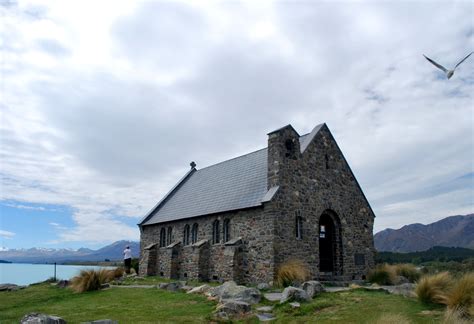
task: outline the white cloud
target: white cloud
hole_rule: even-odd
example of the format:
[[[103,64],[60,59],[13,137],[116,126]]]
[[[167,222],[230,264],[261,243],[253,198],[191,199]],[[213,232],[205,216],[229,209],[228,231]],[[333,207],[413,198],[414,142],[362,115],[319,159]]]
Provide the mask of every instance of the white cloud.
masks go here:
[[[4,230],[0,230],[0,237],[2,237],[4,239],[11,239],[17,234],[15,233]]]
[[[376,229],[399,226],[416,219],[427,222],[472,209],[472,180],[452,182],[472,171],[474,147],[473,110],[474,77],[469,71],[474,61],[468,61],[449,82],[421,56],[425,53],[448,64],[467,54],[473,41],[473,7],[467,3],[352,3],[348,4],[316,3],[227,3],[99,2],[92,9],[82,2],[59,1],[47,6],[25,2],[2,9],[3,62],[1,67],[5,94],[0,107],[2,111],[0,156],[3,200],[71,206],[75,227],[58,229],[60,241],[106,241],[138,238],[138,229],[127,225],[124,217],[139,220],[188,168],[188,163],[194,159],[201,167],[266,146],[266,132],[291,122],[300,133],[309,132],[316,123],[327,122],[362,186],[377,215]]]

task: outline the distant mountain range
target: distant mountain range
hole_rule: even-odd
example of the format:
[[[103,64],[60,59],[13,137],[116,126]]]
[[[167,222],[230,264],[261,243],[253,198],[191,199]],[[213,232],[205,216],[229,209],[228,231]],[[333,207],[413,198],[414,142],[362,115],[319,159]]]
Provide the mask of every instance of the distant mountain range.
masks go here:
[[[65,249],[50,249],[42,248],[20,249],[4,250],[0,251],[0,260],[23,263],[50,263],[55,262],[59,263],[93,261],[105,261],[106,259],[112,261],[123,260],[123,251],[126,245],[130,245],[133,257],[138,257],[140,249],[139,242],[127,241],[118,241],[97,250],[93,250],[86,248],[81,248],[77,250]]]
[[[374,235],[374,243],[377,251],[404,252],[412,252],[428,250],[434,246],[459,247],[474,249],[474,214],[465,215],[451,216],[430,224],[424,225],[418,223],[404,226],[398,230],[390,229],[386,229]]]

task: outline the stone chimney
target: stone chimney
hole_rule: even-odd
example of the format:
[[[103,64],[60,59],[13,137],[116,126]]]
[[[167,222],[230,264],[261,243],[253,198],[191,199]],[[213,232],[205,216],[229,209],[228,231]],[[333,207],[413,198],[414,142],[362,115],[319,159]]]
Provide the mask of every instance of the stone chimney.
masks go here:
[[[294,162],[300,158],[300,150],[299,135],[290,124],[267,134],[268,136],[268,166],[267,185],[268,189],[275,186],[281,186],[285,178],[289,176]]]

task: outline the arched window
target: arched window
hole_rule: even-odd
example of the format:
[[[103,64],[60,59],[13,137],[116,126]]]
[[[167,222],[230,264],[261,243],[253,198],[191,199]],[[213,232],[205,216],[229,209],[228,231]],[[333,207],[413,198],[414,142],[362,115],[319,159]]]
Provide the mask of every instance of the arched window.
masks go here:
[[[172,227],[170,227],[172,226],[168,227],[167,236],[167,245],[170,245],[172,242]]]
[[[297,212],[296,216],[295,229],[295,235],[297,239],[302,239],[303,222],[303,218]]]
[[[165,247],[166,245],[166,230],[165,228],[161,228],[160,233],[160,247]]]
[[[184,246],[189,245],[190,226],[189,225],[185,225],[184,229],[183,238],[183,244]]]
[[[194,225],[193,223],[191,235],[191,240],[192,244],[196,243],[198,238],[198,225],[196,222]]]
[[[220,242],[220,237],[219,224],[219,220],[215,220],[213,224],[213,228],[212,239],[213,244],[216,244]]]
[[[228,242],[230,239],[230,221],[229,219],[225,219],[224,221],[223,230],[223,240],[224,242]]]

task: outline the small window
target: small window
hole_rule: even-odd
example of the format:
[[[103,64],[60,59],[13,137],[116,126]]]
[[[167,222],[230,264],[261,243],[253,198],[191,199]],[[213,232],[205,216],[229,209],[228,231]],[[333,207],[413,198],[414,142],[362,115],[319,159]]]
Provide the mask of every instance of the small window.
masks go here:
[[[193,223],[191,235],[191,240],[192,244],[196,243],[198,239],[198,225],[196,222],[194,225]]]
[[[325,154],[325,168],[328,169],[329,169],[329,158],[327,154]]]
[[[297,213],[296,220],[295,232],[297,240],[298,239],[302,239],[302,232],[303,220],[301,216],[299,216],[299,213]]]
[[[219,220],[215,220],[213,224],[213,229],[212,238],[213,244],[216,244],[220,242],[220,237],[219,224]]]
[[[168,227],[167,238],[167,245],[170,245],[172,242],[172,227]]]
[[[166,245],[166,230],[165,228],[161,228],[160,235],[160,247],[165,247]]]
[[[227,219],[225,220],[224,221],[223,232],[223,236],[224,242],[228,242],[230,239],[230,221],[231,220]]]
[[[185,225],[183,235],[183,244],[184,246],[189,245],[190,228],[190,226],[189,225]]]

